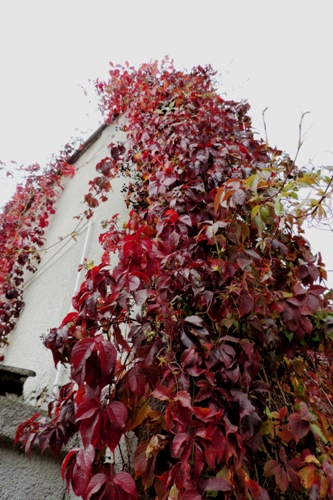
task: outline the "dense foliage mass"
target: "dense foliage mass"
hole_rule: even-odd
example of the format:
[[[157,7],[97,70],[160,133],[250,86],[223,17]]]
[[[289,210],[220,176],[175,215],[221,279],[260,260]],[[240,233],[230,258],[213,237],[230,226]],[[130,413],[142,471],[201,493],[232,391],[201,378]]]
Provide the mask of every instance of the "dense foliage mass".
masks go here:
[[[101,263],[88,271],[83,285],[73,300],[74,311],[46,336],[45,344],[52,352],[55,364],[70,364],[72,381],[62,388],[59,396],[50,406],[50,421],[35,417],[18,428],[17,439],[29,454],[36,438],[56,456],[72,435],[79,433],[83,447],[71,450],[64,461],[62,474],[75,493],[85,499],[127,499],[146,498],[196,500],[213,497],[223,499],[333,498],[333,409],[331,309],[329,293],[321,281],[327,277],[320,255],[314,256],[301,228],[305,219],[323,218],[331,181],[321,172],[298,168],[288,156],[253,137],[247,104],[224,100],[214,89],[214,74],[210,67],[194,69],[188,73],[176,71],[166,59],[161,68],[156,64],[143,65],[140,69],[111,67],[109,82],[97,82],[107,123],[125,112],[128,144],[110,144],[110,155],[96,166],[98,175],[89,185],[87,217],[110,193],[112,177],[131,174],[132,181],[125,196],[131,211],[123,228],[113,218],[99,240],[105,250]],[[107,456],[120,448],[124,469],[117,472]],[[139,440],[133,457],[126,451],[131,430]],[[303,188],[313,187],[313,197],[301,198]],[[118,253],[118,264],[110,269],[110,253]]]

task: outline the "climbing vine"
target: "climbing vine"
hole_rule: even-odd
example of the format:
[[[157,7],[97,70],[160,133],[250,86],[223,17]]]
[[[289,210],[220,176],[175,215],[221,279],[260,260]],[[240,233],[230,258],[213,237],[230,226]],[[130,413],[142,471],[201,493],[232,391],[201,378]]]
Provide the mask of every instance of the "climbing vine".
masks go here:
[[[304,220],[326,220],[332,179],[320,170],[297,167],[288,155],[253,137],[248,103],[224,100],[215,90],[213,69],[198,67],[187,73],[176,70],[167,58],[160,67],[156,62],[139,68],[111,66],[109,82],[96,82],[106,123],[111,123],[117,115],[126,113],[127,144],[109,144],[110,155],[99,163],[85,198],[89,218],[98,204],[106,200],[115,176],[131,175],[125,197],[130,210],[127,222],[120,228],[114,216],[99,238],[104,251],[101,263],[88,271],[84,282],[73,300],[74,312],[67,314],[59,328],[52,328],[43,342],[52,352],[56,367],[60,362],[71,366],[71,380],[49,406],[49,420],[40,419],[38,414],[18,428],[16,439],[29,454],[36,438],[44,451],[48,446],[56,457],[72,435],[79,433],[83,446],[70,450],[63,463],[62,474],[69,488],[84,499],[127,499],[146,498],[196,500],[207,498],[264,500],[282,498],[333,498],[333,457],[332,310],[329,292],[323,283],[327,276],[320,254],[314,256],[303,232]],[[123,469],[116,471],[108,456],[120,448]],[[137,446],[133,457],[126,449],[130,431],[136,435]],[[110,268],[110,253],[118,253],[118,265]]]
[[[62,182],[65,177],[74,177],[74,167],[68,162],[75,146],[66,145],[64,149],[42,174],[37,174],[41,167],[37,164],[22,168],[27,177],[24,185],[18,185],[15,193],[11,200],[7,202],[0,215],[0,348],[8,344],[8,336],[14,327],[24,304],[23,296],[25,272],[34,273],[40,260],[40,250],[43,246],[45,241],[45,229],[48,225],[50,216],[55,213],[54,205],[62,188]]]

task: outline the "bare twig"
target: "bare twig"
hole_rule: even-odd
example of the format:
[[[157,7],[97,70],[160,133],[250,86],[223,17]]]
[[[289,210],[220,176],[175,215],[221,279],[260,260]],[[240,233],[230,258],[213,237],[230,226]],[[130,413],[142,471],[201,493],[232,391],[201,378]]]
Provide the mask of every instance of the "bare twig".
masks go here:
[[[289,405],[285,397],[285,395],[280,383],[278,379],[278,376],[276,372],[276,378],[277,384],[281,393],[283,399],[286,406],[288,407]]]
[[[268,138],[267,127],[265,117],[265,112],[267,111],[268,107],[266,107],[262,112],[263,126],[264,124],[265,138],[266,146],[268,146],[269,142],[268,143]]]
[[[298,128],[299,131],[298,142],[296,153],[295,157],[293,161],[295,163],[301,148],[303,143],[302,129],[302,125],[305,114],[306,115],[310,113],[308,110],[307,112],[303,112],[301,115],[301,117]]]

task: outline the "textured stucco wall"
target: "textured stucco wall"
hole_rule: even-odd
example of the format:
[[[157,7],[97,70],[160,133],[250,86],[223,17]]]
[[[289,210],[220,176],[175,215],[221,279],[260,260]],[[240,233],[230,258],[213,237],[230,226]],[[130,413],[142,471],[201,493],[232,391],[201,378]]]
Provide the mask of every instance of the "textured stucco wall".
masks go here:
[[[72,498],[76,498],[73,493],[69,496],[66,491],[65,483],[62,482],[60,473],[62,457],[56,460],[46,451],[42,456],[37,446],[34,447],[29,460],[23,451],[21,451],[18,447],[14,448],[13,444],[16,428],[22,421],[31,417],[35,411],[32,407],[24,404],[14,398],[9,397],[5,398],[0,396],[0,500],[17,500],[21,499],[28,500],[63,500]]]
[[[58,327],[63,318],[70,310],[73,293],[83,249],[90,222],[84,219],[76,231],[76,241],[70,236],[79,221],[74,216],[82,214],[87,207],[83,202],[84,194],[88,193],[90,180],[96,176],[95,165],[109,154],[107,147],[111,142],[126,141],[126,135],[121,129],[121,123],[118,119],[115,123],[106,128],[99,139],[80,157],[75,166],[78,170],[73,179],[68,179],[57,203],[57,212],[51,219],[46,234],[46,251],[41,252],[42,260],[37,272],[29,277],[25,285],[24,300],[26,305],[9,340],[9,346],[3,350],[6,365],[29,369],[36,372],[36,377],[28,379],[24,387],[24,402],[40,405],[46,393],[51,393],[56,373],[53,364],[51,353],[42,345],[41,336],[47,333],[50,327]],[[95,211],[95,215],[91,218],[89,238],[85,258],[98,264],[102,251],[98,241],[98,236],[102,232],[101,221],[110,219],[113,214],[119,213],[121,222],[128,215],[121,190],[126,180],[121,178],[112,181],[113,190],[109,194],[109,202],[102,203]],[[79,279],[84,279],[84,270]]]

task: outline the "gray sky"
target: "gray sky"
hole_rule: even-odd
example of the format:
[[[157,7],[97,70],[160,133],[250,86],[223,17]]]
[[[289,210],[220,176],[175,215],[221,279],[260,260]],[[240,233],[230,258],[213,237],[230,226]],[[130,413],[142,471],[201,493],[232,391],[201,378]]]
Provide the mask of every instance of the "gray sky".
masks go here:
[[[0,4],[0,158],[10,166],[10,160],[15,160],[18,164],[39,162],[43,166],[52,153],[56,153],[71,137],[96,128],[100,119],[89,79],[106,78],[109,67],[108,62],[121,63],[126,60],[135,65],[168,55],[174,59],[177,66],[190,69],[193,65],[210,63],[222,74],[223,90],[228,98],[248,100],[252,108],[253,125],[263,135],[261,111],[268,106],[266,118],[270,143],[294,155],[297,147],[299,121],[302,112],[309,111],[304,123],[305,141],[298,159],[298,164],[333,165],[332,118],[333,114],[332,27],[332,6],[330,1],[266,0],[209,0],[203,1],[171,0],[167,2],[147,0],[95,1],[60,0],[53,2],[46,0],[19,0]],[[329,269],[333,269],[332,247],[333,239],[330,232],[324,232],[311,238],[316,248],[322,250]],[[10,191],[4,173],[0,170],[0,206],[4,203]],[[82,85],[88,92],[88,98],[83,94]]]

